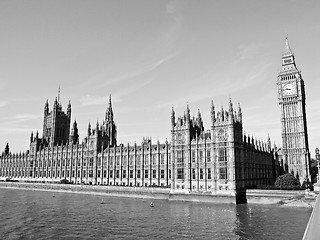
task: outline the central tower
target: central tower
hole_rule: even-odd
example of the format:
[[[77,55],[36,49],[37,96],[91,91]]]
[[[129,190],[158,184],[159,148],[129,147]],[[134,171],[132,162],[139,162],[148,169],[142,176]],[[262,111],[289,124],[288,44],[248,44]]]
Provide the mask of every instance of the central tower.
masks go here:
[[[285,171],[291,173],[298,177],[301,184],[305,180],[310,178],[310,156],[308,142],[306,114],[305,89],[304,81],[302,78],[301,72],[297,69],[293,52],[291,50],[288,43],[288,39],[286,37],[285,50],[282,56],[282,68],[278,76],[277,84],[278,86],[278,97],[281,110],[281,122],[283,158]]]

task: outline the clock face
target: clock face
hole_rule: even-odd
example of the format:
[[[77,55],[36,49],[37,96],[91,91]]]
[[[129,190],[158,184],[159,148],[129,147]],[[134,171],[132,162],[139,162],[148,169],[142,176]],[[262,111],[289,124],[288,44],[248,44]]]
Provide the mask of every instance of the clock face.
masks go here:
[[[282,89],[283,95],[286,96],[296,94],[297,90],[296,85],[292,83],[286,83],[288,84],[283,84]]]

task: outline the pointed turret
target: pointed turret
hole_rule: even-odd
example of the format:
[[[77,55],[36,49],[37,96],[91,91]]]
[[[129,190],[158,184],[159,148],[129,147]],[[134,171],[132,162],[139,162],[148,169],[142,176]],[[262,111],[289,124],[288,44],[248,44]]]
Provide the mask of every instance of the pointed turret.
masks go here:
[[[70,99],[67,107],[67,114],[70,119],[71,117],[71,106]]]
[[[200,109],[198,109],[197,118],[196,120],[198,124],[202,122],[202,119]]]
[[[91,125],[89,121],[88,127],[88,131],[87,132],[89,137],[91,134]]]
[[[211,102],[211,121],[212,125],[215,123],[216,119],[215,108],[213,100]]]
[[[267,149],[270,153],[272,148],[271,140],[269,135],[268,133],[267,145]]]
[[[77,124],[76,119],[73,124],[73,128],[71,129],[76,130],[77,128]]]
[[[175,125],[175,112],[173,107],[172,105],[171,119],[171,125],[173,129]]]
[[[237,115],[238,121],[242,122],[242,113],[240,103],[238,103],[238,108]]]
[[[190,128],[190,117],[191,119],[190,115],[190,111],[189,106],[187,103],[186,116],[186,124],[187,128]]]
[[[57,102],[60,103],[60,86],[59,84],[58,93],[58,97]]]
[[[190,121],[190,113],[189,104],[187,104],[186,113],[187,119],[188,117]]]
[[[48,100],[47,98],[44,109],[44,114],[47,115],[49,114],[49,105]]]
[[[221,115],[221,121],[224,121],[225,117],[224,114],[225,116],[223,106],[221,106],[221,113],[220,111]]]
[[[99,128],[99,124],[97,120],[96,127],[96,131],[98,134]]]
[[[9,146],[8,141],[7,143],[4,150],[4,156],[10,155],[9,154]]]
[[[79,140],[79,136],[78,132],[77,123],[78,122],[74,121],[72,128],[69,142],[72,144],[77,144]]]
[[[233,113],[233,104],[231,98],[229,100],[229,112],[228,112],[231,119],[232,120],[233,120],[233,116],[234,118]]]
[[[58,107],[58,103],[57,96],[55,99],[53,108],[56,110]]]
[[[200,109],[198,109],[198,113],[196,121],[198,126],[200,130],[201,131],[205,130],[204,129],[202,117],[200,111]]]

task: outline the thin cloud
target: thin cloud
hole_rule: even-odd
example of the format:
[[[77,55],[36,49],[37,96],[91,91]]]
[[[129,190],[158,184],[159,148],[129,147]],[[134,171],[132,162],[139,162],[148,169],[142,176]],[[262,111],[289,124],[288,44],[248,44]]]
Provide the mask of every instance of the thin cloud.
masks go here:
[[[236,62],[240,61],[244,61],[248,60],[253,59],[255,58],[257,54],[261,54],[262,50],[261,52],[262,45],[252,44],[250,45],[243,45],[239,47],[238,53],[236,58]]]
[[[0,133],[11,133],[15,132],[30,133],[30,128],[24,127],[26,126],[22,126],[20,127],[0,127]]]
[[[242,110],[246,112],[252,111],[256,111],[256,110],[261,108],[261,106],[249,106],[251,107],[247,107]]]
[[[178,108],[187,104],[187,102],[196,102],[207,99],[211,99],[217,97],[232,94],[236,92],[241,91],[262,81],[264,74],[267,70],[271,64],[259,64],[248,74],[242,78],[240,78],[236,81],[233,81],[234,77],[230,76],[221,77],[215,76],[208,74],[200,78],[195,82],[201,82],[206,80],[203,78],[218,79],[222,80],[218,82],[214,82],[214,89],[212,92],[212,88],[208,87],[206,90],[201,89],[198,93],[194,92],[191,94],[180,98],[172,99],[168,101],[162,102],[157,104],[154,109],[161,109],[171,107],[174,103],[174,106]]]
[[[21,114],[17,115],[9,117],[4,118],[2,119],[11,123],[18,123],[25,122],[37,119],[41,117],[41,115],[25,114]]]
[[[86,95],[82,97],[79,101],[80,101],[80,105],[83,106],[87,106],[98,105],[107,104],[108,100],[108,97],[106,96],[98,96]]]
[[[134,92],[135,92],[149,84],[149,83],[153,81],[153,78],[148,78],[148,79],[138,82],[135,84],[128,85],[124,87],[119,91],[112,93],[112,101],[113,103],[122,101],[122,98]],[[109,99],[109,95],[107,96],[101,96],[85,95],[79,100],[80,102],[80,106],[84,107],[86,106],[101,105],[105,105],[108,103]]]
[[[121,83],[130,81],[138,77],[155,70],[160,67],[167,62],[178,55],[178,52],[174,52],[151,63],[143,64],[139,67],[137,67],[133,70],[114,77],[110,77],[108,73],[109,72],[103,72],[99,74],[97,76],[95,81],[99,81],[103,83],[99,84],[96,84],[97,88],[101,88],[104,87]]]
[[[103,96],[97,96],[89,95],[89,94],[84,96],[79,100],[80,102],[80,106],[84,106],[101,105],[107,105],[109,101],[109,95]],[[112,95],[112,103],[119,102],[123,101],[120,99],[118,95]]]
[[[159,67],[165,63],[178,55],[178,52],[174,52],[176,53],[173,53],[159,60],[155,63],[153,65],[150,69],[150,71],[157,69]]]
[[[166,46],[170,46],[178,39],[180,30],[183,24],[183,20],[184,18],[181,9],[181,4],[182,2],[178,0],[174,0],[169,2],[166,4],[166,10],[170,17],[171,16],[173,20],[173,24],[167,30],[163,35],[162,38]]]
[[[154,63],[149,64],[138,69],[132,72],[127,73],[112,79],[107,81],[104,85],[109,85],[125,81],[130,80],[136,77],[144,74],[151,71],[155,70],[168,61],[177,55],[177,53],[173,53],[158,60]]]

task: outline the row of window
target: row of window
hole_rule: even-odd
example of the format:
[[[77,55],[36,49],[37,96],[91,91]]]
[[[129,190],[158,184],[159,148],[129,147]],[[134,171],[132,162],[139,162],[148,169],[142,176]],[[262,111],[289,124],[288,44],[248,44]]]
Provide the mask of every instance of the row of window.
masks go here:
[[[204,160],[204,151],[202,150],[198,150],[198,162],[202,163]],[[207,162],[211,162],[211,150],[209,149],[207,150],[206,151],[206,160]],[[197,152],[196,150],[192,150],[191,154],[191,158],[192,162],[196,162],[196,158]]]
[[[75,177],[76,172],[75,170],[69,171],[70,170],[64,171],[65,170],[59,171],[60,170],[54,171],[49,171],[35,171],[34,177],[57,177],[64,178]],[[0,176],[27,177],[28,177],[28,172],[30,177],[32,177],[32,171],[3,171],[3,173],[0,169]],[[109,173],[109,178],[113,178],[115,174],[116,179],[117,178],[127,178],[127,170],[122,170],[122,175],[120,175],[120,170],[110,170]],[[90,171],[83,170],[82,175],[83,178],[89,177],[93,177],[93,170],[88,170]],[[100,178],[103,172],[103,178],[107,178],[107,170],[101,171],[102,170],[97,170],[97,177]],[[158,178],[157,174],[157,170],[152,170],[150,177],[152,176],[153,180]],[[160,179],[165,179],[165,170],[161,169],[160,172]],[[136,178],[141,178],[142,172],[141,170],[137,170],[136,174]],[[149,178],[149,170],[144,170],[144,178]],[[129,170],[129,178],[134,178],[134,172],[133,170]],[[171,176],[171,170],[169,170],[168,173],[168,177],[170,180]],[[80,178],[80,170],[78,170],[77,173],[77,177]]]
[[[191,158],[192,162],[196,162],[196,156],[198,152],[198,160],[201,164],[204,160],[204,152],[206,152],[206,161],[211,163],[211,150],[209,149],[205,151],[203,150],[192,150],[191,154]],[[142,160],[142,155],[136,155],[136,165],[141,165],[142,162],[145,165],[149,165],[149,162],[156,166],[157,162],[157,154],[152,154],[150,159],[150,154],[145,154]],[[75,166],[75,161],[77,160],[77,164],[79,167],[81,163],[81,159],[77,159],[73,158],[74,159],[57,159],[57,161],[52,161],[53,166],[57,165],[59,167],[61,161],[61,165],[64,166],[66,165],[69,166],[71,161],[72,166]],[[227,157],[227,152],[226,148],[222,148],[218,150],[217,158],[218,156],[218,161],[226,161]],[[121,160],[120,156],[111,156],[109,161],[111,166],[115,163],[116,165],[120,165]],[[176,153],[177,163],[183,163],[184,158],[183,151],[177,151]],[[134,155],[129,155],[129,165],[132,166],[134,165]],[[165,164],[165,154],[160,154],[160,163],[161,165]],[[127,165],[127,155],[122,155],[122,161],[121,165]],[[88,164],[89,166],[93,166],[94,161],[94,157],[89,157]],[[42,167],[42,161],[35,161],[36,167]],[[49,165],[47,166],[51,167],[51,161],[44,161],[44,166]],[[97,157],[97,166],[101,165],[101,157]],[[169,164],[171,164],[170,153],[168,156]],[[86,166],[86,160],[85,158],[82,165]],[[104,157],[104,160],[107,161],[107,157]],[[32,160],[31,162],[31,167],[33,167]],[[24,161],[23,164],[24,167]],[[60,153],[59,156],[60,158]],[[64,156],[65,158],[65,153]]]
[[[69,171],[71,170],[63,171],[65,170],[59,171],[60,170],[54,171],[35,171],[34,177],[58,177],[63,178],[76,177],[81,178],[80,172],[82,171],[78,170],[77,172],[75,170]],[[109,170],[109,178],[127,178],[134,179],[134,170],[129,170],[129,176],[127,174],[127,170]],[[24,177],[28,177],[28,171],[0,171],[0,176],[10,176],[17,177],[21,176]],[[148,171],[150,170],[144,170],[144,178],[149,178],[149,174],[154,180],[158,178],[157,174],[159,172],[156,170]],[[224,167],[219,167],[219,179],[228,179],[227,174],[228,171],[226,166],[222,166]],[[83,170],[82,174],[82,178],[93,177],[93,170]],[[184,179],[184,168],[177,168],[177,179]],[[107,170],[97,170],[97,177],[100,178],[103,172],[103,178],[107,178]],[[204,179],[204,169],[200,167],[199,172],[199,178],[200,180]],[[207,178],[208,180],[212,179],[212,175],[211,168],[207,168]],[[192,168],[192,180],[198,179],[196,177],[196,169]],[[165,179],[165,170],[161,169],[160,172],[160,179]],[[136,174],[136,178],[140,179],[142,175],[142,171],[137,169]],[[168,172],[168,179],[171,179],[171,169]],[[29,171],[29,176],[32,177],[32,171]],[[76,172],[78,176],[75,176]]]
[[[201,168],[199,170],[199,178],[200,180],[204,179],[204,170],[205,169]],[[211,168],[208,168],[207,171],[207,178],[208,180],[212,179],[211,174]],[[192,179],[196,179],[196,169],[193,168],[192,171]]]

